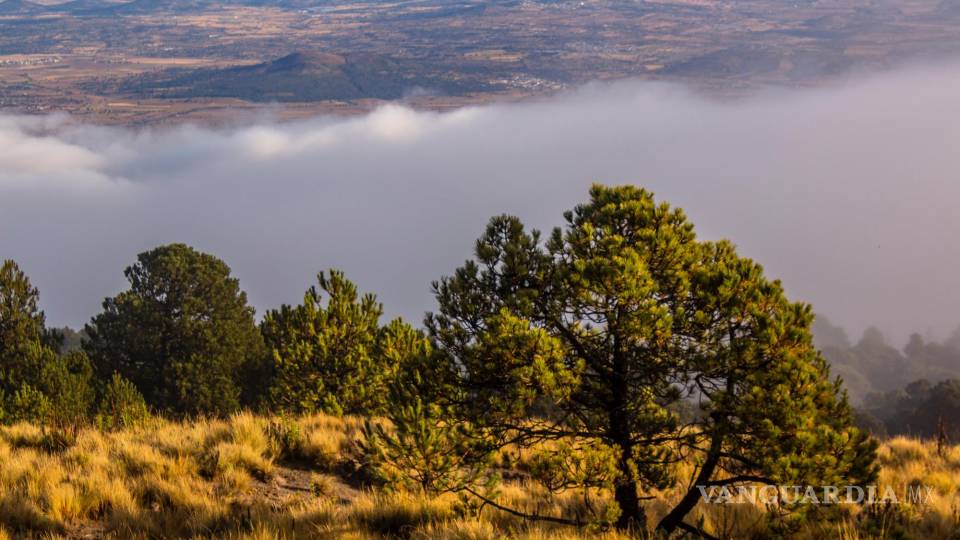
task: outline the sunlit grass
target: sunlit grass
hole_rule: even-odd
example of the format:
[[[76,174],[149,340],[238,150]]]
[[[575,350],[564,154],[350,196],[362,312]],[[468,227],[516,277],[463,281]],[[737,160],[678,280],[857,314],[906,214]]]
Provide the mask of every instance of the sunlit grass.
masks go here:
[[[595,525],[578,528],[544,522],[533,522],[451,493],[435,497],[358,485],[349,473],[363,419],[316,415],[291,419],[264,418],[244,412],[224,420],[204,419],[180,423],[155,418],[143,427],[116,432],[82,429],[66,449],[45,447],[46,430],[25,423],[0,428],[0,540],[23,537],[68,538],[79,535],[122,538],[230,538],[234,539],[383,538],[489,540],[501,538],[548,539],[604,538],[614,540],[628,537]],[[905,496],[909,486],[927,486],[927,500],[890,509],[844,507],[827,519],[811,520],[794,533],[797,538],[955,538],[960,530],[960,447],[948,447],[940,456],[934,444],[898,437],[881,445],[879,484],[894,486],[898,496]],[[551,492],[528,476],[534,452],[510,448],[500,454],[496,464],[507,469],[496,502],[524,513],[587,521],[606,514],[612,503],[609,493],[597,489]],[[750,506],[708,505],[700,503],[687,519],[719,538],[776,537],[761,508]],[[651,525],[668,511],[680,491],[666,489],[644,504]],[[279,426],[291,434],[286,443],[296,448],[280,448],[270,432]],[[693,466],[685,462],[678,466],[689,474]]]

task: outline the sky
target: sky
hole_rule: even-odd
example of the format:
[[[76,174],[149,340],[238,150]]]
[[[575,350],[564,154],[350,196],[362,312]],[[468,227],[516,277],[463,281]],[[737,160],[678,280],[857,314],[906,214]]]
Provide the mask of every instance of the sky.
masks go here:
[[[322,117],[285,124],[261,118],[225,128],[186,126],[134,130],[88,126],[63,116],[0,116],[0,259],[14,258],[38,287],[49,324],[80,326],[99,310],[102,300],[125,289],[123,270],[141,252],[164,243],[183,242],[221,257],[230,265],[259,314],[282,303],[298,303],[320,269],[339,268],[364,291],[377,293],[388,314],[417,322],[434,306],[429,284],[463,264],[489,217],[508,212],[543,230],[562,224],[562,212],[585,200],[591,182],[640,185],[688,213],[702,239],[731,238],[742,254],[763,263],[768,276],[781,279],[792,299],[809,302],[856,338],[868,324],[877,326],[898,342],[914,331],[938,339],[960,325],[959,245],[960,226],[960,64],[940,64],[857,78],[812,90],[766,90],[741,99],[719,101],[671,84],[632,81],[590,85],[542,100],[467,108],[445,113],[419,112],[394,103],[357,117]]]

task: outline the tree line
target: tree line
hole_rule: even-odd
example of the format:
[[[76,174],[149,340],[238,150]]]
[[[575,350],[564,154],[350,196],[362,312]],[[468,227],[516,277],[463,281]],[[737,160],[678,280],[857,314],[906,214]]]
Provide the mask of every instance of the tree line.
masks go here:
[[[855,412],[856,423],[876,436],[882,438],[899,435],[929,439],[942,439],[953,444],[960,442],[960,379],[948,379],[933,383],[924,378],[907,384],[904,388],[887,392],[868,394],[862,406]]]
[[[833,325],[826,317],[818,316],[813,328],[815,343],[836,372],[841,376],[856,408],[855,414],[856,424],[880,438],[902,435],[930,439],[945,439],[954,443],[960,441],[960,328],[941,341],[925,339],[918,333],[911,334],[906,345],[899,350],[888,343],[883,334],[874,327],[868,328],[857,342],[851,342],[842,328]]]
[[[321,272],[298,305],[269,310],[260,322],[225,262],[180,243],[142,252],[124,272],[130,287],[109,299],[85,327],[81,349],[62,353],[64,334],[46,329],[35,288],[12,260],[4,263],[0,278],[0,400],[4,422],[31,420],[60,426],[94,421],[108,430],[137,421],[147,409],[171,416],[225,415],[244,407],[276,414],[326,413],[370,416],[359,445],[370,482],[393,483],[430,493],[455,491],[496,506],[497,451],[549,444],[551,449],[526,473],[550,489],[602,489],[611,492],[613,505],[590,519],[623,529],[647,527],[644,494],[662,487],[684,485],[683,495],[655,526],[662,532],[700,532],[684,519],[700,498],[698,486],[731,486],[746,482],[810,486],[864,484],[876,478],[875,442],[856,426],[843,388],[811,340],[812,307],[788,300],[780,283],[765,276],[761,265],[738,255],[730,241],[700,241],[686,215],[638,187],[594,185],[586,202],[563,214],[564,224],[544,236],[511,216],[494,216],[476,243],[473,258],[432,284],[438,306],[419,329],[399,319],[383,323],[383,306],[337,271]],[[784,506],[774,512],[783,528],[817,509]],[[692,469],[675,466],[690,459],[698,464]],[[569,521],[553,515],[528,518]]]
[[[834,325],[826,317],[819,315],[813,327],[815,344],[823,353],[835,371],[842,376],[853,402],[858,405],[870,400],[871,396],[896,391],[915,381],[924,380],[937,382],[949,379],[960,379],[960,327],[942,341],[924,339],[919,333],[913,333],[902,350],[892,346],[881,332],[875,327],[867,328],[860,339],[854,342],[850,340],[843,329]]]

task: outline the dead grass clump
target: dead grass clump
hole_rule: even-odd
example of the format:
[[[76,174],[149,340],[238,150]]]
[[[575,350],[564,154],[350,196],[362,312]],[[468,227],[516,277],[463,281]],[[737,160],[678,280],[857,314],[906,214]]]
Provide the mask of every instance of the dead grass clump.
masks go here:
[[[361,529],[377,534],[407,538],[411,537],[418,528],[447,521],[455,517],[451,497],[442,497],[430,498],[408,493],[395,493],[391,494],[365,492],[349,508],[349,521]]]
[[[878,454],[882,464],[890,466],[901,466],[908,463],[926,462],[930,456],[930,451],[924,443],[918,440],[904,437],[895,437],[886,442],[881,448]]]
[[[269,480],[273,472],[273,459],[271,455],[271,443],[266,431],[266,423],[250,413],[244,412],[233,416],[225,423],[210,424],[210,434],[203,443],[204,449],[198,459],[200,466],[200,472],[208,478],[224,477],[232,481],[239,480],[239,475],[229,471],[236,470],[244,471],[264,481]]]

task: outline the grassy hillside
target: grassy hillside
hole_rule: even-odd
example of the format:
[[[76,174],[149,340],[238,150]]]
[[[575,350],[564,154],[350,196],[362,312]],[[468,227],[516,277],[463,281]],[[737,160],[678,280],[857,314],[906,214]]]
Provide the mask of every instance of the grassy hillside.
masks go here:
[[[503,538],[626,538],[613,532],[531,522],[451,494],[433,498],[366,485],[355,447],[363,423],[362,419],[313,416],[281,421],[241,413],[226,421],[208,420],[180,423],[156,419],[141,428],[109,433],[87,428],[73,436],[47,432],[27,423],[0,429],[0,537],[91,538],[168,538],[173,537],[240,538],[375,538],[380,537],[484,539]],[[901,487],[912,483],[931,486],[935,491],[926,505],[891,508],[843,508],[833,521],[816,521],[801,528],[796,537],[891,538],[899,537],[950,538],[958,532],[958,488],[960,484],[960,447],[953,447],[939,458],[933,445],[898,437],[881,446],[881,484]],[[505,480],[496,500],[503,505],[545,515],[576,517],[603,510],[606,501],[604,493],[573,491],[552,494],[527,478],[531,454],[507,451],[499,457]],[[721,538],[754,537],[765,533],[755,506],[702,505],[696,511],[706,530]],[[651,518],[656,519],[676,493],[658,492],[648,506]]]

